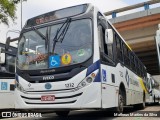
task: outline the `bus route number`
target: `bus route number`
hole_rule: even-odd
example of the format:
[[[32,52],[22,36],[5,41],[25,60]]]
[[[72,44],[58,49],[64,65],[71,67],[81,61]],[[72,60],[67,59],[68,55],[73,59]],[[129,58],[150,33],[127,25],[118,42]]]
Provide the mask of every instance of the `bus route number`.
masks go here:
[[[66,86],[64,87],[69,88],[73,88],[74,87],[74,83],[68,83],[64,85]]]

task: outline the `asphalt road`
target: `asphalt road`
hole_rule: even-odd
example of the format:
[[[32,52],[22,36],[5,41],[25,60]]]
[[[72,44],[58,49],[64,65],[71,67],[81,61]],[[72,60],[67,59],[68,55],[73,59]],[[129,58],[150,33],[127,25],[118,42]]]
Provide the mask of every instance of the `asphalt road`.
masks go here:
[[[125,108],[125,112],[122,114],[117,114],[110,112],[106,111],[90,110],[92,111],[87,110],[83,110],[75,111],[70,112],[69,116],[67,117],[58,117],[54,112],[52,113],[41,113],[42,117],[34,118],[24,118],[20,117],[12,118],[3,118],[3,120],[158,120],[160,119],[160,105],[149,105],[151,106],[147,106],[144,110],[136,110],[132,107],[129,107]],[[158,115],[159,117],[157,117]]]

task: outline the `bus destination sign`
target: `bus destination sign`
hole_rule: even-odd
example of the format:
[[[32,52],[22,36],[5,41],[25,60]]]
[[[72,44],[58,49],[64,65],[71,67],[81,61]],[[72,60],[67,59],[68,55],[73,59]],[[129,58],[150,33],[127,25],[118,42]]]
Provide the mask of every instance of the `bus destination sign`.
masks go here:
[[[30,19],[27,21],[27,23],[26,27],[29,27],[42,24],[45,23],[50,22],[54,20],[60,19],[73,16],[81,14],[85,12],[87,8],[88,5],[86,4],[82,4],[84,5],[80,5],[67,8],[62,9],[55,11],[54,11],[47,13],[41,15]]]

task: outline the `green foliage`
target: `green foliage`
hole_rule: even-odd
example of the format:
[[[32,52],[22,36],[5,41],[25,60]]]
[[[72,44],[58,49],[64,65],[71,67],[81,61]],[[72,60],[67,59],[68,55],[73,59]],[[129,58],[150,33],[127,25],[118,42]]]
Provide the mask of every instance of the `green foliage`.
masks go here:
[[[10,18],[13,22],[16,18],[16,4],[17,4],[22,0],[0,0],[0,24],[3,23],[7,25],[9,25],[9,20]]]

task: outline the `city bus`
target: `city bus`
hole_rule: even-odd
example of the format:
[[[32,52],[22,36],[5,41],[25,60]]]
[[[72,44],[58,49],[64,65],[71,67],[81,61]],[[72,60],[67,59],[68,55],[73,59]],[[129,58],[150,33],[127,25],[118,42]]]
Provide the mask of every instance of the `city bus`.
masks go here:
[[[0,44],[0,102],[1,100],[0,105],[0,110],[9,109],[14,109],[15,105],[14,107],[15,100],[14,98],[15,82],[15,60],[17,49],[16,47],[10,46],[9,45],[8,52],[5,52],[5,44],[1,43]]]
[[[122,113],[124,106],[131,105],[144,109],[146,100],[148,96],[148,90],[146,86],[146,78],[147,74],[145,66],[143,64],[125,41],[113,26],[97,8],[90,4],[80,4],[82,5],[73,6],[50,12],[28,19],[20,34],[16,62],[16,72],[15,107],[19,109],[52,109],[59,115],[68,115],[71,110],[80,109],[101,109],[114,108],[117,112]]]
[[[152,104],[150,103],[159,104],[160,100],[160,95],[159,84],[148,72],[147,74],[147,85],[149,89],[149,95],[150,95],[149,99],[146,100],[147,103]]]

